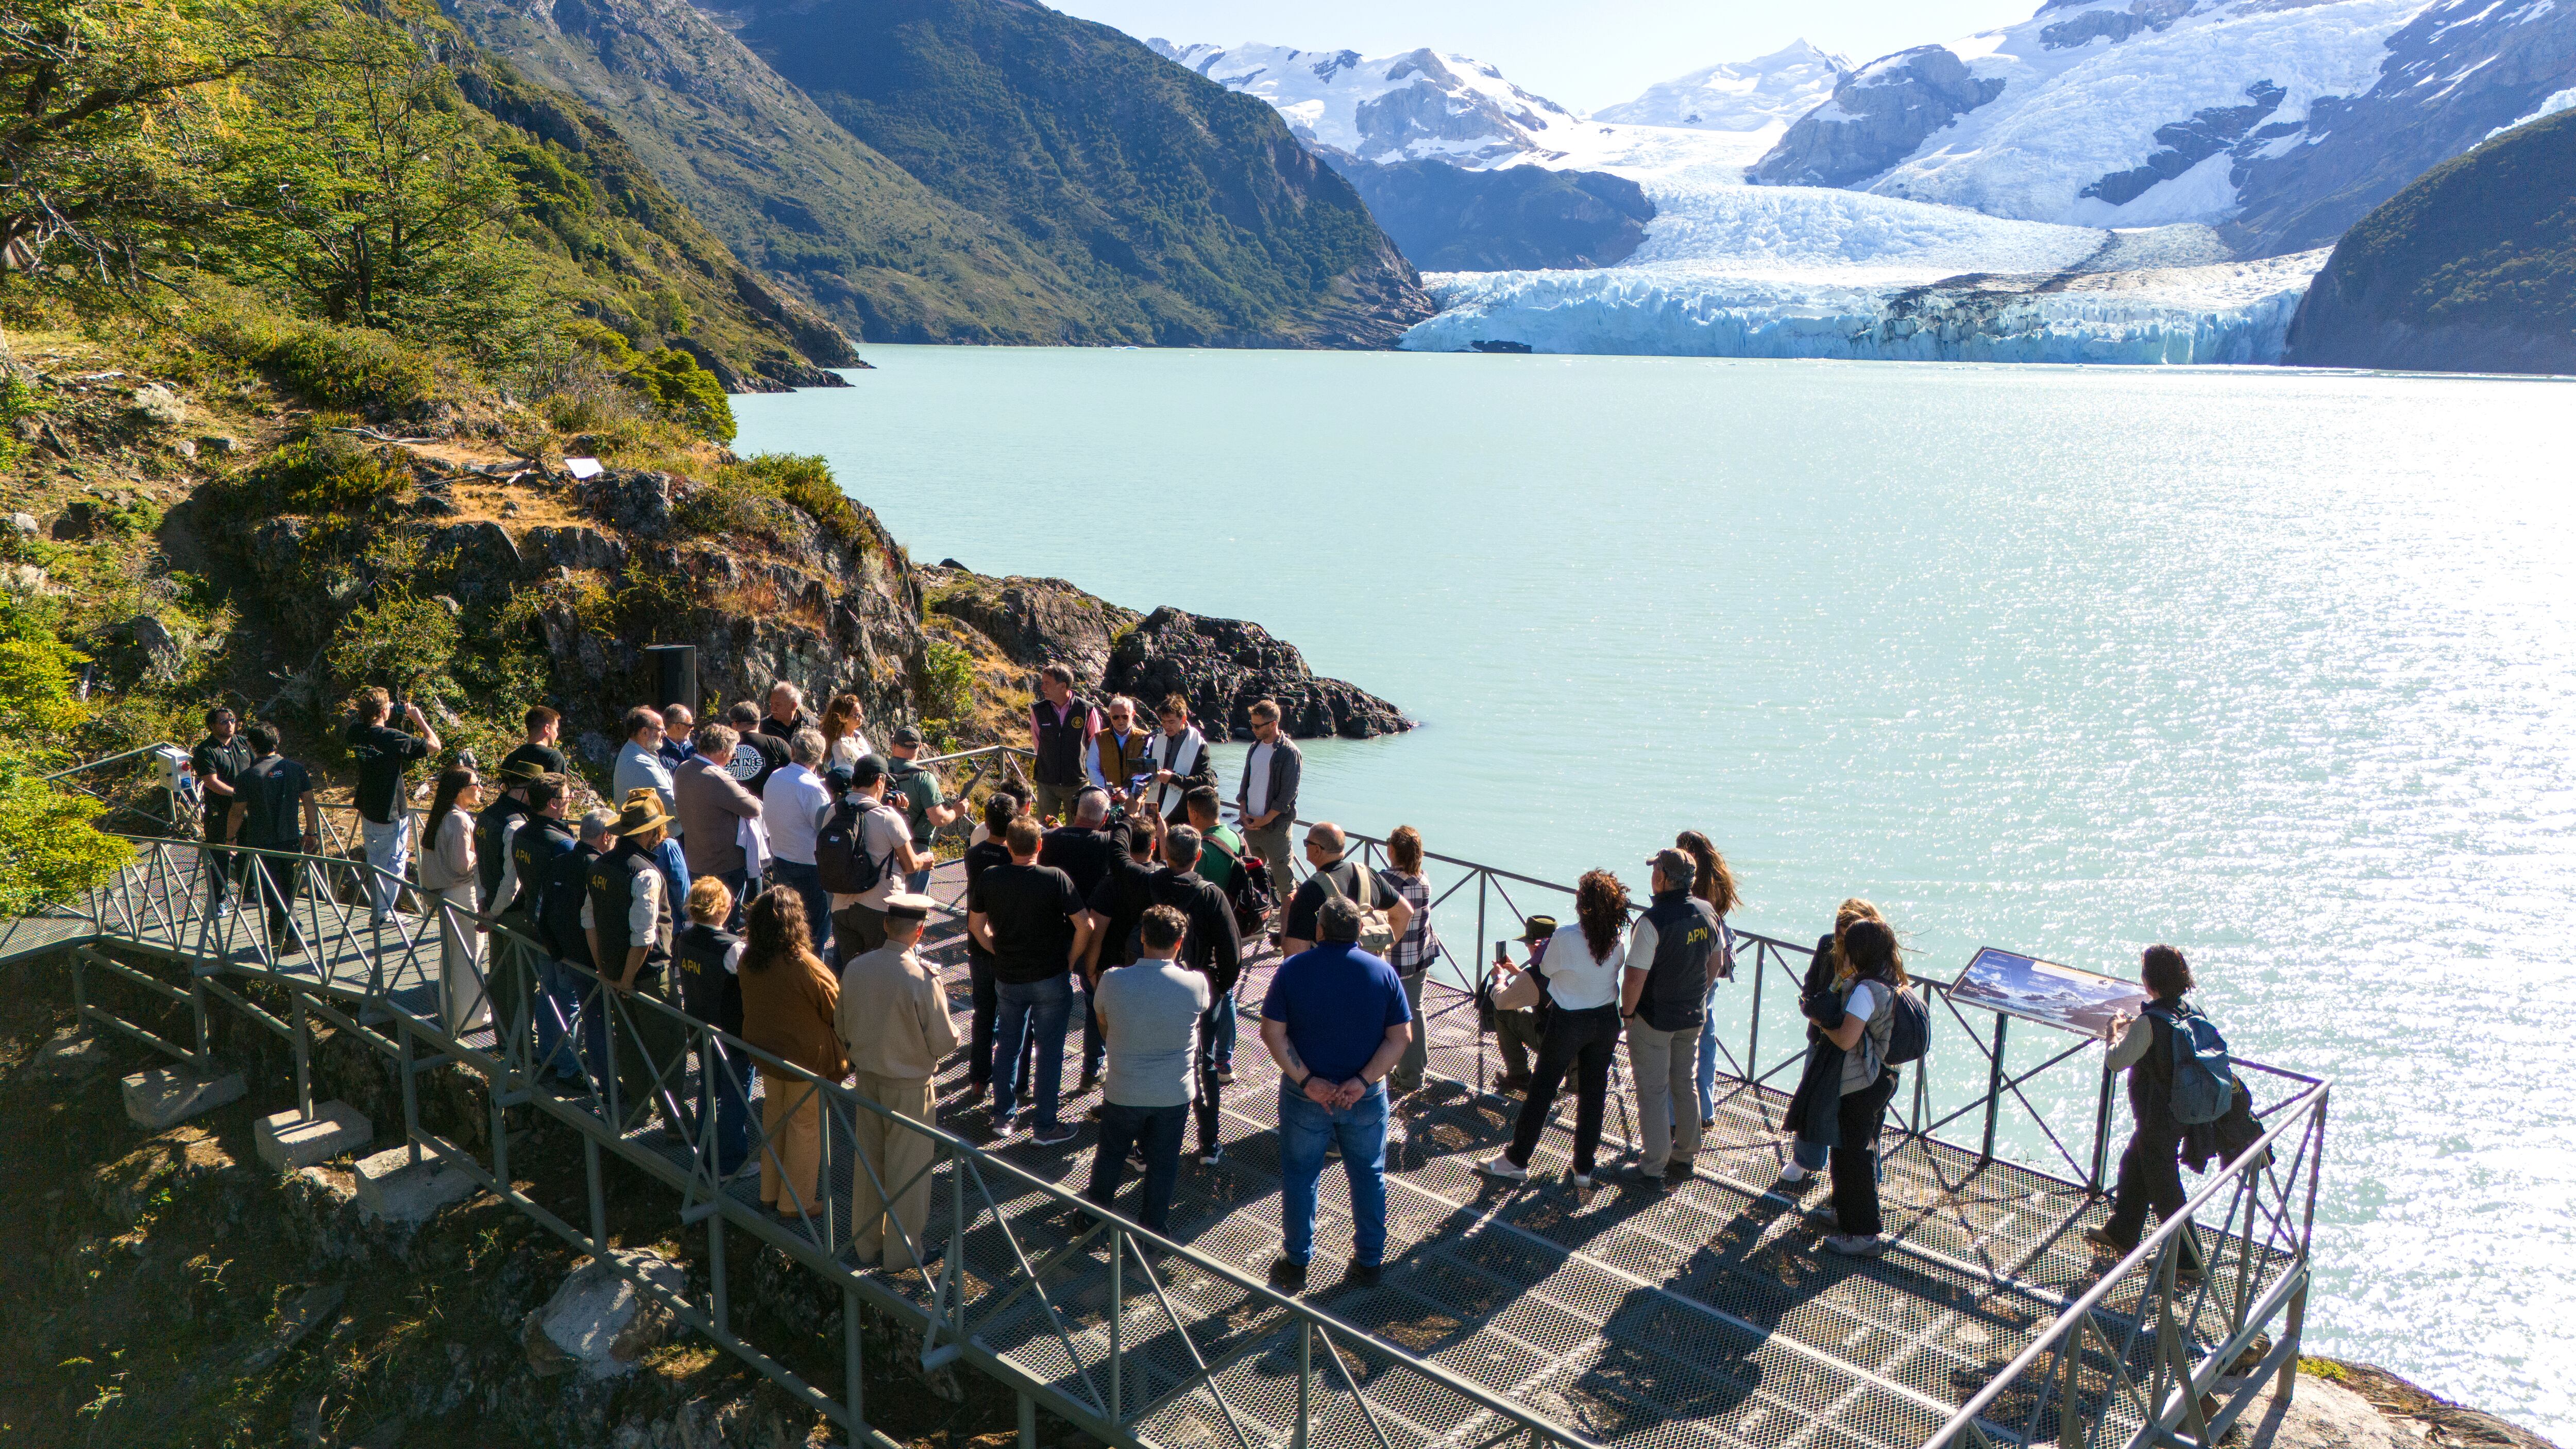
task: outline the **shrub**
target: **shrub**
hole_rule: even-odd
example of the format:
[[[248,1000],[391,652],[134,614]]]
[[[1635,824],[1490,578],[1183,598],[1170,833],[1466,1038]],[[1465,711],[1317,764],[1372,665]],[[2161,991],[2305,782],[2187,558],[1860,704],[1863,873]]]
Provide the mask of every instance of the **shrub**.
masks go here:
[[[367,447],[348,435],[315,430],[287,443],[258,470],[254,480],[279,512],[311,514],[362,514],[391,498],[410,480],[409,468],[393,450]]]
[[[328,646],[325,663],[333,676],[351,690],[375,684],[400,687],[406,694],[419,690],[459,693],[446,673],[460,643],[461,632],[455,617],[441,601],[421,599],[401,591],[390,591],[344,618]]]
[[[720,382],[685,351],[665,347],[647,355],[626,375],[631,384],[654,401],[663,413],[711,441],[730,442],[736,435],[736,424]]]
[[[926,649],[921,704],[924,715],[944,723],[964,715],[972,708],[975,679],[973,656],[964,648],[944,640],[930,640]]]
[[[42,902],[64,900],[103,883],[133,858],[133,848],[98,831],[92,823],[99,809],[96,801],[56,789],[23,771],[15,761],[0,757],[0,919],[25,915]]]
[[[290,332],[266,359],[280,381],[318,403],[331,406],[403,408],[434,395],[435,383],[430,361],[420,347],[377,329],[308,322]]]
[[[766,453],[753,455],[727,471],[729,476],[746,482],[763,492],[807,513],[827,535],[843,545],[863,544],[867,536],[864,520],[855,504],[839,488],[826,461],[818,455]]]

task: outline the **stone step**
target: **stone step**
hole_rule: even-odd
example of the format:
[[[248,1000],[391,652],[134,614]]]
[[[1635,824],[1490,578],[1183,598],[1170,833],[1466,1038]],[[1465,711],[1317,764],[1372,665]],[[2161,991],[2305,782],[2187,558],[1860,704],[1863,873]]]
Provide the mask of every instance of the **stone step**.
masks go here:
[[[211,1072],[183,1066],[151,1069],[121,1079],[123,1100],[130,1119],[147,1130],[161,1131],[189,1118],[242,1099],[247,1090],[239,1072]]]
[[[91,1076],[107,1067],[111,1052],[108,1044],[101,1038],[84,1036],[78,1028],[66,1027],[57,1031],[36,1054],[32,1066],[38,1073],[57,1078],[78,1078]]]
[[[466,1174],[444,1165],[425,1152],[419,1164],[412,1163],[408,1148],[396,1147],[360,1159],[355,1165],[356,1194],[362,1210],[381,1220],[414,1225],[426,1221],[442,1208],[473,1195],[480,1186]]]
[[[292,1109],[259,1118],[254,1132],[260,1159],[279,1171],[290,1171],[352,1153],[372,1141],[372,1124],[344,1102],[335,1100],[318,1104],[311,1119]]]

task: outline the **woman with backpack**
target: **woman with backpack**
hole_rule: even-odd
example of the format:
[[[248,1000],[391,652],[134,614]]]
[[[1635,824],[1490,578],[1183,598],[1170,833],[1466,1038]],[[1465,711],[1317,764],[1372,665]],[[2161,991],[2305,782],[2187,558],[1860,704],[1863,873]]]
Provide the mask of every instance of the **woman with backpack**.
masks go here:
[[[1551,1115],[1558,1087],[1569,1069],[1577,1074],[1578,1103],[1569,1184],[1581,1190],[1591,1187],[1613,1059],[1621,1034],[1620,997],[1629,901],[1627,889],[1612,873],[1595,869],[1578,879],[1576,920],[1559,927],[1544,950],[1545,987],[1550,1007],[1532,1084],[1524,1098],[1510,1148],[1478,1166],[1484,1174],[1512,1182],[1526,1181],[1528,1165]]]
[[[2199,1015],[2184,998],[2196,983],[2181,951],[2160,943],[2143,952],[2141,974],[2150,998],[2140,1018],[2116,1021],[2105,1069],[2128,1072],[2128,1097],[2136,1127],[2121,1159],[2110,1215],[2102,1226],[2085,1229],[2083,1237],[2105,1256],[2124,1256],[2138,1245],[2151,1207],[2160,1221],[2182,1211],[2187,1199],[2178,1168],[2189,1126],[2175,1113],[2176,1030]],[[2185,1271],[2198,1272],[2197,1248],[2186,1233],[2183,1262]]]
[[[1421,832],[1408,824],[1391,831],[1385,846],[1390,865],[1377,873],[1387,889],[1411,907],[1412,915],[1404,933],[1391,945],[1388,961],[1406,990],[1416,1027],[1413,1038],[1387,1079],[1391,1093],[1399,1097],[1420,1089],[1427,1064],[1427,1034],[1420,1009],[1427,972],[1439,954],[1439,940],[1431,921],[1431,893],[1423,870],[1424,848]]]
[[[1863,920],[1884,921],[1873,903],[1857,897],[1844,900],[1838,907],[1832,932],[1820,937],[1801,986],[1800,1009],[1809,1019],[1806,1034],[1809,1055],[1783,1119],[1794,1139],[1792,1160],[1782,1167],[1781,1182],[1795,1186],[1827,1168],[1831,1150],[1838,1137],[1838,1103],[1843,1057],[1813,1018],[1838,1010],[1836,983],[1845,963],[1844,940],[1851,926]]]
[[[1725,919],[1741,902],[1730,867],[1706,833],[1687,829],[1678,834],[1675,845],[1693,860],[1695,868],[1691,894],[1709,905],[1720,924],[1721,982],[1732,978],[1734,952],[1732,932]],[[1710,986],[1699,1042],[1696,1081],[1698,1105],[1703,1135],[1714,1130],[1715,1078],[1718,1053],[1715,1001],[1718,985]],[[1676,1102],[1675,1111],[1684,1109]]]
[[[1827,1251],[1853,1256],[1875,1256],[1886,1249],[1879,1200],[1875,1145],[1899,1076],[1887,1063],[1899,992],[1908,984],[1895,934],[1883,920],[1862,917],[1841,931],[1831,999],[1808,1013],[1838,1062],[1836,1136],[1830,1152],[1832,1199],[1839,1231],[1822,1239]]]

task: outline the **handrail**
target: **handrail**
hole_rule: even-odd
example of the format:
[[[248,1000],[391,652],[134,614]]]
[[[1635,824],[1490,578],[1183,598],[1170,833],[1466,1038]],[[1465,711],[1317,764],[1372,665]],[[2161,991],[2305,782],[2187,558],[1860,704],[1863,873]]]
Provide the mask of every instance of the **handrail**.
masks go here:
[[[2011,1386],[2085,1320],[2133,1270],[2164,1253],[2170,1243],[2191,1230],[2196,1213],[2223,1193],[2237,1191],[2243,1178],[2261,1169],[2276,1142],[2324,1103],[2330,1087],[2321,1081],[2284,1105],[2279,1117],[2254,1145],[2211,1176],[2177,1213],[2171,1214],[2061,1314],[2047,1329],[1964,1403],[1928,1442],[1924,1449],[1939,1449],[1972,1432],[1974,1423]],[[2302,1268],[2307,1254],[2304,1241],[2299,1249]]]
[[[146,745],[76,765],[39,777],[41,782],[50,782],[98,768],[140,755],[150,754],[165,748],[179,748],[166,742]]]

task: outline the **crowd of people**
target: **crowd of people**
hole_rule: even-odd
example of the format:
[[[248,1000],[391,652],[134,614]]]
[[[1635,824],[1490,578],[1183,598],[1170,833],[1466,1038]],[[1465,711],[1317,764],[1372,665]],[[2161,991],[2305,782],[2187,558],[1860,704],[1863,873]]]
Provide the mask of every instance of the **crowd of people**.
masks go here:
[[[1058,1147],[1080,1136],[1065,1100],[1100,1088],[1088,1202],[1109,1210],[1131,1170],[1142,1169],[1135,1220],[1164,1232],[1193,1123],[1198,1165],[1221,1165],[1246,956],[1269,944],[1280,953],[1258,1010],[1261,1043],[1277,1067],[1283,1251],[1270,1276],[1285,1291],[1307,1284],[1320,1177],[1337,1151],[1351,1186],[1353,1282],[1376,1282],[1383,1260],[1390,1100],[1423,1084],[1422,989],[1442,946],[1418,830],[1397,828],[1373,870],[1330,821],[1305,827],[1302,880],[1288,858],[1303,761],[1271,700],[1249,707],[1254,739],[1232,796],[1234,822],[1188,700],[1087,702],[1064,667],[1048,666],[1029,716],[1032,777],[991,791],[962,854],[970,1020],[961,1034],[919,942],[940,905],[927,895],[937,832],[961,820],[908,725],[872,745],[855,695],[833,696],[818,719],[790,682],[700,725],[684,705],[628,710],[607,801],[582,811],[554,710],[528,710],[525,737],[486,782],[469,754],[435,774],[415,847],[407,770],[443,748],[420,708],[370,690],[348,728],[373,928],[386,928],[408,878],[436,915],[444,1024],[459,1035],[492,1022],[495,999],[527,1007],[541,1069],[600,1093],[621,1124],[651,1121],[737,1173],[756,1150],[749,1118],[758,1097],[760,1201],[791,1222],[828,1213],[820,1082],[843,1082],[884,1111],[856,1113],[861,1160],[847,1207],[860,1261],[920,1266],[932,1140],[893,1121],[934,1122],[933,1081],[962,1047],[967,1090],[951,1111],[983,1110],[987,1135]],[[1478,1165],[1489,1179],[1525,1183],[1566,1087],[1575,1095],[1568,1184],[1593,1188],[1617,1053],[1624,1040],[1637,1113],[1632,1185],[1667,1192],[1687,1184],[1716,1114],[1716,995],[1735,974],[1736,879],[1710,838],[1690,830],[1646,861],[1646,903],[1606,869],[1579,878],[1571,920],[1529,916],[1516,963],[1502,941],[1477,976],[1478,1021],[1502,1053],[1499,1090],[1522,1098],[1508,1147]],[[1923,1054],[1924,1024],[1896,931],[1868,900],[1847,899],[1818,943],[1800,995],[1809,1052],[1786,1118],[1792,1143],[1775,1190],[1795,1198],[1817,1174],[1830,1180],[1831,1252],[1866,1257],[1886,1250],[1876,1147],[1904,1067]],[[313,854],[321,843],[314,782],[270,727],[216,709],[192,760],[206,800],[212,906],[220,917],[252,883],[275,951],[300,952],[292,908],[299,871],[271,869],[263,852]],[[2113,1031],[2137,1120],[2108,1223],[2086,1235],[2106,1254],[2135,1246],[2148,1212],[2177,1213],[2193,1119],[2170,1108],[2192,977],[2179,952],[2159,945],[2143,962],[2152,1002]],[[663,1001],[796,1069],[756,1087],[751,1056],[703,1039],[691,1074],[687,1021],[639,1002]],[[533,971],[486,954],[494,920],[544,948]],[[1077,994],[1083,1021],[1073,1092],[1062,1081]],[[631,1033],[609,1049],[612,1015]]]

